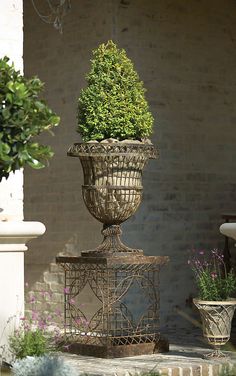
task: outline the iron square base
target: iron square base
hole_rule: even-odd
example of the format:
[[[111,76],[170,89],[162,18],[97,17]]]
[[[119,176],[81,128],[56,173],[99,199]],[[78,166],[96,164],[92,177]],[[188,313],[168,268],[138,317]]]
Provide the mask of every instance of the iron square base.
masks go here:
[[[68,352],[79,355],[87,356],[91,356],[101,358],[108,358],[106,359],[128,357],[142,355],[150,355],[156,353],[161,353],[169,351],[169,343],[167,339],[162,338],[157,342],[144,343],[124,345],[110,346],[103,346],[86,344],[82,344],[74,342],[71,343],[68,348],[69,348]]]

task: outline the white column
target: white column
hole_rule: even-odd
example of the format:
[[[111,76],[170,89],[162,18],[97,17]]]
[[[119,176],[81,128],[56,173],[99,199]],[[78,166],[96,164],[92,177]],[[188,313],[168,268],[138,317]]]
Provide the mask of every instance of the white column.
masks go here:
[[[23,72],[23,0],[0,0],[0,58],[6,55],[14,62],[16,68],[22,72]],[[12,172],[10,176],[6,181],[5,177],[0,184],[0,221],[5,220],[23,220],[23,172],[21,169],[14,174]]]
[[[21,315],[24,315],[24,253],[27,249],[26,243],[32,239],[42,235],[45,231],[45,226],[39,222],[23,222],[23,169],[10,174],[7,180],[4,178],[0,183],[0,347],[7,343],[8,335],[12,332],[13,325],[18,323]],[[18,70],[23,73],[23,0],[0,0],[0,58],[8,56]],[[9,322],[8,322],[11,317],[16,317]]]
[[[36,238],[45,232],[45,227],[42,223],[38,222],[8,221],[10,222],[0,222],[0,346],[6,345],[9,334],[12,333],[13,327],[19,323],[19,319],[24,313],[24,253],[27,249],[26,243],[32,239]],[[8,322],[11,317],[13,318],[8,324]]]

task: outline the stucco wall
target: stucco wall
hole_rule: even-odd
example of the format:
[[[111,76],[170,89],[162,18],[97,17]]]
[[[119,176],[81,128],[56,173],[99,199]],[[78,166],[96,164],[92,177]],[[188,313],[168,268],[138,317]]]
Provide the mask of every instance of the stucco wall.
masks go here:
[[[24,258],[24,252],[12,252],[18,247],[14,244],[11,249],[8,247],[13,239],[9,240],[9,244],[5,244],[2,236],[0,247],[0,284],[1,288],[0,295],[0,340],[1,356],[8,360],[9,355],[5,348],[8,341],[8,337],[16,326],[18,321],[17,317],[24,308],[24,282],[23,278]],[[23,67],[23,0],[2,0],[0,11],[0,58],[7,56],[14,62],[16,68],[22,71]],[[1,233],[3,234],[5,228],[2,221],[18,220],[19,221],[23,219],[23,171],[17,171],[14,175],[12,172],[7,180],[4,178],[0,183],[0,219]],[[22,248],[19,246],[18,250]]]
[[[7,56],[10,58],[11,62],[14,62],[16,68],[22,71],[23,69],[23,0],[1,0],[0,23],[0,57]],[[18,170],[15,174],[11,173],[8,179],[3,178],[0,185],[0,221],[15,220],[19,220],[23,219],[23,172]]]
[[[41,171],[25,170],[25,217],[40,220],[47,225],[47,234],[35,242],[30,253],[26,255],[26,278],[33,287],[36,281],[45,282],[36,286],[62,291],[54,264],[50,266],[54,274],[49,272],[49,265],[61,251],[69,251],[78,254],[80,250],[93,248],[100,240],[100,226],[88,213],[83,203],[81,193],[82,171],[78,160],[66,156],[68,145],[80,139],[76,132],[76,101],[81,89],[85,84],[84,75],[89,69],[90,50],[111,38],[127,51],[128,56],[132,59],[147,89],[147,96],[156,122],[152,139],[160,150],[160,160],[150,162],[144,174],[144,200],[136,215],[123,226],[125,240],[132,246],[144,249],[147,254],[170,256],[170,263],[162,273],[161,298],[162,324],[173,326],[187,325],[188,320],[182,316],[189,313],[185,300],[194,292],[191,273],[187,267],[188,250],[194,246],[207,248],[223,244],[218,229],[221,213],[226,210],[234,210],[236,197],[236,172],[235,168],[236,148],[236,111],[235,28],[236,4],[234,0],[210,0],[78,0],[72,2],[72,10],[65,20],[64,31],[62,36],[50,26],[43,23],[35,13],[30,2],[24,1],[24,59],[26,75],[38,74],[46,84],[45,94],[54,110],[61,115],[61,124],[55,132],[55,137],[45,136],[43,140],[51,144],[55,152],[49,167]]]

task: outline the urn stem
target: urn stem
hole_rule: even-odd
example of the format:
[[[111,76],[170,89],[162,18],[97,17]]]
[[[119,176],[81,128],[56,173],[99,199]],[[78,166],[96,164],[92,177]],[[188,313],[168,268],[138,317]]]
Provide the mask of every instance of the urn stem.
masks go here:
[[[82,253],[83,256],[102,256],[106,257],[110,255],[114,256],[114,254],[116,254],[120,255],[124,253],[127,255],[133,254],[138,255],[143,255],[143,251],[138,249],[134,249],[129,247],[122,243],[122,242],[120,238],[122,231],[120,225],[112,225],[104,224],[101,232],[104,238],[103,241],[95,250],[83,252]]]

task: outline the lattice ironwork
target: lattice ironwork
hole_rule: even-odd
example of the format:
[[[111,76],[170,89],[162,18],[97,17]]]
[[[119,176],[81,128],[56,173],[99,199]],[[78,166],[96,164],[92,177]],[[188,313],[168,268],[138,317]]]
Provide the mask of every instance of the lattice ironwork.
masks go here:
[[[120,142],[107,143],[99,142],[75,144],[68,150],[68,155],[80,158],[84,174],[83,197],[89,212],[98,220],[103,223],[103,242],[95,250],[82,252],[82,257],[60,257],[56,260],[63,265],[65,273],[65,330],[67,338],[73,346],[71,351],[83,354],[105,357],[125,356],[143,354],[168,349],[168,341],[160,341],[159,328],[159,276],[160,266],[168,261],[167,257],[143,256],[143,251],[130,248],[122,243],[120,237],[121,233],[120,224],[126,220],[137,210],[142,198],[142,171],[149,158],[154,158],[158,155],[152,144],[135,142],[134,143]],[[86,313],[86,304],[91,306]]]
[[[202,322],[203,328],[203,336],[207,339],[208,343],[214,347],[214,351],[207,355],[207,357],[225,357],[225,355],[221,352],[220,347],[228,342],[230,338],[231,326],[232,320],[236,306],[236,300],[226,301],[204,301],[195,299],[194,303],[199,310]]]
[[[149,158],[155,158],[157,153],[153,145],[144,143],[132,144],[118,142],[116,143],[88,143],[74,144],[68,151],[69,156],[79,157],[83,168],[84,176],[84,184],[82,189],[84,201],[89,212],[98,220],[104,224],[102,233],[104,237],[103,243],[94,250],[88,252],[92,255],[96,256],[100,255],[104,256],[119,252],[124,253],[128,252],[142,254],[141,250],[129,248],[121,242],[120,237],[121,232],[120,228],[120,224],[127,220],[138,208],[141,202],[143,189],[142,184],[142,172],[145,165]]]
[[[83,346],[89,348],[89,354],[93,355],[102,348],[107,354],[111,353],[115,356],[115,348],[123,346],[146,344],[152,345],[152,350],[157,346],[160,339],[159,328],[159,273],[161,265],[167,262],[167,257],[148,257],[143,256],[137,257],[133,256],[123,262],[124,257],[114,258],[58,257],[57,261],[63,266],[65,273],[65,333],[68,341],[79,346],[79,352],[84,352]],[[86,304],[80,295],[89,287],[91,298]],[[96,309],[93,303],[94,298],[96,303]],[[91,348],[96,352],[91,354]]]

